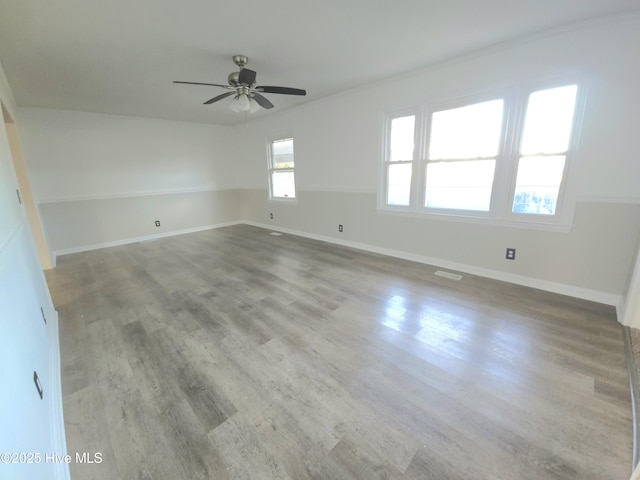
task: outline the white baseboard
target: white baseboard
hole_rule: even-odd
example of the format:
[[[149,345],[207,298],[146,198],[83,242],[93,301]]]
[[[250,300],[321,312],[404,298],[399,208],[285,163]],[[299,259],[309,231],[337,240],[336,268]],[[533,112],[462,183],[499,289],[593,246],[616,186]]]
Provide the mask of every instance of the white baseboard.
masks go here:
[[[54,251],[52,259],[54,266],[57,262],[57,257],[59,256],[93,250],[145,241],[149,241],[172,236],[198,232],[213,229],[244,223],[240,221],[231,221],[217,224],[185,229],[138,237],[132,237],[115,241],[96,244],[87,245]]]
[[[244,224],[335,244],[421,263],[502,281],[587,300],[616,307],[619,321],[621,320],[620,311],[622,296],[614,294],[536,278],[499,271],[462,263],[395,250],[358,242],[347,241],[328,236],[320,235],[293,229],[284,228],[258,222],[248,221],[232,221],[223,223],[138,237],[134,237],[115,241],[89,245],[54,251],[53,261],[56,262],[58,256],[103,248],[153,240],[161,238],[197,232],[240,224]]]
[[[491,269],[415,254],[397,250],[380,247],[368,244],[341,240],[333,237],[318,235],[302,231],[284,228],[252,221],[244,221],[245,224],[276,231],[371,252],[466,273],[542,290],[613,306],[618,310],[623,296],[609,293],[521,275],[513,274]]]

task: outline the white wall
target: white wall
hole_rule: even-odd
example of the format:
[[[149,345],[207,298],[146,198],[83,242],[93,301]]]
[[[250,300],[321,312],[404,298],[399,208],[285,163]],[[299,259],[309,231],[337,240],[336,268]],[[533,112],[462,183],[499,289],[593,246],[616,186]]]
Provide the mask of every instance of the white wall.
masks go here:
[[[228,188],[236,183],[234,164],[234,130],[230,127],[81,112],[27,108],[21,108],[19,114],[23,146],[38,203],[101,197],[130,196],[141,194]]]
[[[30,184],[29,176],[25,164],[19,137],[15,124],[12,119],[5,119],[5,126],[14,167],[18,182],[22,199],[29,222],[31,231],[42,268],[47,270],[53,267],[51,256],[43,229],[42,224],[37,206],[33,198],[33,193]]]
[[[237,219],[234,200],[227,190],[237,185],[240,172],[235,153],[235,131],[232,127],[79,112],[26,108],[19,111],[23,147],[35,194],[52,250],[58,253],[128,241],[170,232],[195,230]],[[155,228],[154,220],[160,220],[161,228]]]
[[[640,16],[630,16],[621,19],[556,33],[508,44],[386,81],[341,94],[251,122],[243,140],[252,168],[244,177],[246,187],[264,186],[264,138],[275,133],[293,131],[296,136],[297,181],[301,189],[311,190],[376,191],[380,160],[381,131],[380,118],[383,112],[418,104],[425,101],[437,101],[529,82],[536,82],[555,75],[576,74],[588,81],[588,98],[577,161],[580,196],[608,200],[615,198],[640,200],[640,164],[637,160],[640,143],[637,113],[640,109],[640,94],[636,81],[640,73],[640,59],[635,48],[640,41]]]
[[[15,191],[18,187],[4,122],[0,122],[0,366],[0,387],[3,393],[0,397],[0,452],[33,452],[32,463],[4,463],[0,466],[2,478],[7,480],[48,479],[68,479],[69,473],[67,464],[46,461],[46,455],[65,455],[66,451],[62,410],[57,318],[38,259],[24,207],[19,202]],[[4,73],[0,65],[0,101],[12,115],[16,111],[12,96],[4,78]],[[44,397],[39,396],[34,383],[34,371],[38,374]],[[48,318],[45,324],[43,314]]]
[[[621,300],[640,237],[640,120],[640,93],[636,79],[640,78],[640,58],[634,48],[640,44],[640,16],[630,16],[554,32],[494,48],[333,97],[251,122],[244,131],[243,154],[248,165],[243,186],[247,188],[246,220],[377,249],[382,248],[461,269],[615,304]],[[588,96],[579,150],[574,159],[571,186],[578,200],[572,232],[561,233],[455,223],[422,219],[393,217],[376,212],[376,200],[381,158],[382,113],[426,101],[437,101],[569,74],[575,74],[587,82]],[[296,180],[299,191],[298,204],[289,206],[265,201],[266,164],[265,153],[266,139],[281,132],[295,135]],[[517,261],[508,263],[503,255],[507,246],[517,248]],[[339,222],[346,226],[342,236],[336,231]],[[268,220],[267,213],[276,210],[274,222]]]

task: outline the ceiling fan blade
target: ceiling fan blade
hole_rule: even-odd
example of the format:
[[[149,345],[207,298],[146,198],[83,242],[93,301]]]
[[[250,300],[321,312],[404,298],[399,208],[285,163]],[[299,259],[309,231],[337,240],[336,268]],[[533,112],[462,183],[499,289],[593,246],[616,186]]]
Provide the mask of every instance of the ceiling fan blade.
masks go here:
[[[266,109],[270,109],[274,107],[274,106],[267,98],[256,92],[253,92],[252,97],[260,106]]]
[[[256,80],[256,72],[252,70],[246,68],[242,68],[239,73],[238,82],[242,84],[250,86],[254,84]]]
[[[237,92],[233,91],[231,92],[227,92],[210,99],[203,103],[206,105],[211,104],[235,94]]]
[[[290,95],[298,95],[302,96],[306,95],[306,90],[302,89],[286,87],[274,86],[258,86],[255,90],[265,93],[285,94]]]
[[[184,81],[173,81],[173,83],[182,84],[199,85],[220,87],[229,89],[230,88],[234,88],[227,85],[216,84],[208,83],[192,82]]]

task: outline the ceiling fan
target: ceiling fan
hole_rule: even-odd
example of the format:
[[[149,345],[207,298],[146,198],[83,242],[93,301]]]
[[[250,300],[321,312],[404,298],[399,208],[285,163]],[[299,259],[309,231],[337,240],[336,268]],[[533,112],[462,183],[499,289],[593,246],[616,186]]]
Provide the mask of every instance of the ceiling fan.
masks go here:
[[[173,83],[196,85],[213,86],[224,88],[231,91],[223,93],[204,102],[205,106],[211,104],[228,97],[234,96],[234,100],[229,107],[236,112],[246,111],[255,112],[261,107],[265,109],[270,109],[275,106],[266,98],[261,94],[265,93],[269,93],[306,96],[306,91],[302,89],[288,87],[272,86],[260,86],[256,85],[256,72],[244,67],[248,62],[248,57],[243,55],[234,55],[232,58],[234,63],[240,68],[240,72],[232,72],[228,77],[228,85],[196,82],[180,81],[174,81]]]

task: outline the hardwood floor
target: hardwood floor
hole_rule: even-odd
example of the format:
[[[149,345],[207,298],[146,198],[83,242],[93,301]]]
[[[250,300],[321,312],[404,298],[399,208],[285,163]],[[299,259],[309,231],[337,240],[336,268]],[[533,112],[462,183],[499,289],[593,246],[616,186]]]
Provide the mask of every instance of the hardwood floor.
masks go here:
[[[574,479],[587,480],[628,479],[631,467],[632,425],[629,388],[621,330],[610,307],[468,275],[457,281],[433,275],[436,268],[288,235],[272,236],[266,230],[244,225],[64,256],[47,276],[60,320],[64,412],[69,452],[102,453],[101,464],[71,464],[72,479],[216,479]]]

